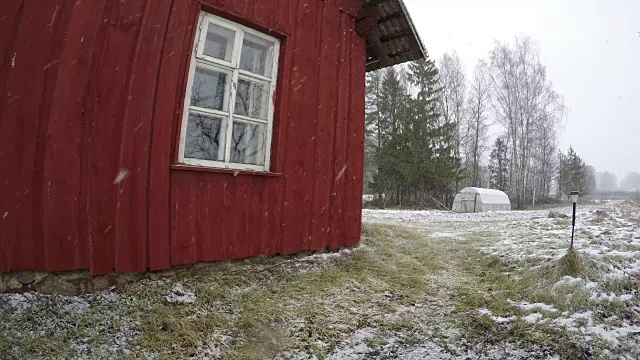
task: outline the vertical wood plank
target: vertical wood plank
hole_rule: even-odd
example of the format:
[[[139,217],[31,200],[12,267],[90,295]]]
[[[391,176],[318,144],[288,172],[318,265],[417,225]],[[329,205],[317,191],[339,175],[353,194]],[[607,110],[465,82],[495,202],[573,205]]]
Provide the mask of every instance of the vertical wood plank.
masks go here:
[[[103,274],[112,272],[115,267],[115,249],[117,188],[114,182],[121,170],[119,162],[120,142],[123,124],[124,108],[127,94],[122,89],[128,89],[135,50],[145,4],[144,0],[115,2],[107,26],[107,30],[102,59],[92,75],[93,81],[91,99],[94,103],[89,105],[85,147],[82,152],[87,156],[86,186],[87,190],[87,228],[91,237],[92,247],[91,266],[93,274]]]
[[[171,218],[171,260],[173,265],[178,265],[191,264],[197,262],[197,220],[201,199],[199,195],[198,178],[201,174],[193,172],[176,172],[171,174],[171,181],[173,186],[171,194],[172,207]]]
[[[333,176],[332,181],[331,224],[332,227],[330,249],[336,249],[344,245],[344,239],[345,233],[344,229],[345,223],[344,215],[345,179],[345,174],[347,166],[347,147],[349,111],[350,74],[351,38],[349,34],[349,30],[352,22],[347,14],[341,14],[341,23],[340,54],[338,82],[338,92],[337,113],[335,126]]]
[[[236,217],[235,213],[236,197],[236,177],[227,177],[224,179],[225,185],[222,192],[221,203],[223,208],[222,221],[219,225],[222,229],[223,242],[222,244],[224,249],[225,259],[230,259],[234,257],[235,251],[235,245],[236,239],[235,230],[236,222],[239,221]]]
[[[16,0],[7,3],[0,7],[0,87],[3,98],[6,96],[5,86],[8,73],[12,68],[15,42],[17,34],[22,18],[24,7],[24,0]],[[2,112],[2,107],[5,101],[0,102],[0,115]],[[3,120],[0,116],[0,125]]]
[[[231,249],[230,254],[231,258],[244,258],[250,256],[251,245],[250,232],[250,227],[253,226],[250,221],[250,206],[249,202],[252,182],[249,176],[236,176],[234,185],[235,197],[233,204],[234,212],[233,210],[235,224],[234,229],[234,237],[227,243],[228,249]]]
[[[261,245],[260,254],[265,255],[272,255],[282,252],[281,217],[282,210],[281,206],[282,202],[282,184],[280,179],[275,178],[273,179],[266,179],[263,181],[262,194],[262,231],[260,243]]]
[[[365,46],[365,41],[352,30],[351,35],[351,76],[352,82],[350,88],[350,111],[348,153],[348,164],[346,179],[346,185],[349,190],[346,196],[345,208],[346,210],[345,219],[346,224],[345,229],[346,246],[355,246],[360,241],[362,205],[363,173],[364,169],[365,97],[365,67],[366,63]]]
[[[291,80],[293,69],[292,63],[295,41],[295,34],[281,41],[281,46],[276,94],[274,114],[271,162],[271,171],[285,173],[285,160],[287,152],[288,126],[290,116]],[[283,218],[284,196],[283,196],[287,181],[286,176],[268,181],[265,206],[271,206],[270,219],[273,223],[273,229],[263,234],[262,243],[266,246],[263,250],[267,253],[285,254],[283,238],[285,224]],[[290,30],[291,17],[297,10],[297,3],[290,3],[290,0],[280,0],[278,16],[275,26],[280,30]]]
[[[182,49],[187,44],[192,44],[192,25],[189,25],[190,17],[190,2],[184,1],[174,1],[167,29],[162,56],[154,108],[154,113],[151,134],[148,203],[149,210],[148,227],[148,238],[149,264],[151,270],[169,269],[171,265],[170,246],[170,168],[172,153],[173,128],[181,112],[180,99],[185,83],[185,65],[190,54],[189,49],[185,55]]]
[[[248,234],[249,252],[249,256],[256,256],[260,254],[261,246],[260,241],[261,239],[262,227],[266,225],[263,222],[264,218],[262,214],[262,194],[263,184],[266,180],[265,178],[256,176],[251,176],[250,192],[248,202],[249,210],[248,208],[250,225]]]
[[[323,7],[320,64],[320,78],[318,98],[318,117],[315,130],[316,142],[314,169],[313,173],[314,181],[311,223],[311,240],[310,249],[321,250],[328,245],[331,230],[330,217],[331,194],[332,190],[334,148],[333,144],[335,137],[334,131],[336,120],[338,96],[338,75],[340,59],[340,43],[341,33],[339,9],[325,2]]]
[[[158,72],[172,0],[147,0],[134,54],[124,112],[119,160],[120,168],[128,170],[128,176],[121,183],[117,184],[118,195],[116,210],[116,234],[115,238],[116,254],[116,272],[141,272],[148,268],[147,246],[148,230],[147,224],[150,139],[157,82],[161,74]]]
[[[279,204],[274,204],[273,194],[274,182],[266,180],[262,182],[261,195],[261,212],[262,224],[259,243],[260,245],[259,254],[264,255],[269,255],[275,252],[275,244],[274,231],[275,225],[273,217],[273,211],[275,207],[279,206]]]
[[[297,17],[297,13],[299,1],[291,0],[279,0],[278,10],[277,14],[276,25],[276,29],[283,32],[291,34],[295,34],[296,21]]]
[[[332,0],[339,9],[348,14],[352,17],[356,17],[358,14],[361,7],[361,0]]]
[[[198,211],[199,218],[198,223],[198,232],[197,237],[198,245],[197,249],[198,253],[198,262],[208,261],[209,255],[212,241],[211,227],[210,227],[212,211],[209,199],[209,195],[211,191],[212,183],[214,179],[207,177],[204,173],[200,175],[200,191],[199,202],[200,208]]]
[[[41,197],[42,169],[36,170],[37,157],[42,155],[43,146],[39,142],[42,138],[46,124],[41,123],[40,113],[42,108],[48,64],[52,53],[52,45],[56,27],[56,12],[60,5],[56,0],[42,4],[33,2],[24,4],[24,12],[16,32],[11,57],[9,64],[6,68],[6,79],[0,116],[0,161],[4,169],[0,173],[0,197],[2,201],[0,208],[0,216],[2,227],[2,236],[5,240],[8,266],[12,270],[32,269],[44,263],[44,247],[41,238],[34,238],[34,228],[42,233],[41,200],[33,189],[34,182],[41,186],[37,191]]]
[[[59,35],[60,39],[55,46],[62,50],[61,56],[51,61],[57,63],[56,67],[50,65],[49,69],[57,69],[53,89],[47,95],[51,102],[48,116],[49,120],[45,139],[46,145],[43,156],[43,232],[47,269],[51,271],[60,271],[89,267],[89,241],[81,232],[80,192],[82,165],[82,138],[84,119],[83,105],[85,98],[85,91],[89,78],[92,56],[96,44],[95,40],[102,23],[94,20],[102,16],[104,9],[104,1],[95,0],[72,4],[67,30]]]
[[[196,207],[195,217],[196,221],[196,259],[192,262],[200,262],[204,261],[205,247],[206,243],[205,242],[205,225],[208,221],[209,211],[209,204],[206,200],[207,190],[206,184],[208,183],[207,174],[203,173],[194,173],[197,180],[197,182],[191,185],[197,188]]]
[[[1,125],[7,121],[2,115],[3,109],[6,105],[8,101],[6,87],[6,80],[9,73],[13,68],[13,56],[15,53],[14,48],[16,44],[17,31],[20,27],[24,6],[24,1],[14,1],[0,7],[0,89],[2,90],[0,100],[0,129],[4,129],[7,127]],[[14,183],[7,178],[10,174],[0,175],[0,200],[0,243],[0,272],[10,271],[10,255],[12,244],[15,239],[17,220],[15,216],[9,219],[9,211],[15,209],[15,196],[12,191]],[[3,152],[8,150],[3,146],[4,142],[0,146],[0,159],[3,159]]]
[[[81,175],[79,190],[79,202],[80,210],[79,235],[87,244],[87,249],[85,253],[92,274],[96,275],[108,273],[112,267],[105,266],[97,273],[94,264],[94,247],[96,234],[92,225],[95,219],[90,217],[90,208],[94,197],[91,194],[92,189],[90,177],[93,165],[90,161],[91,157],[88,149],[92,148],[95,138],[93,124],[93,115],[98,109],[100,102],[98,96],[98,83],[104,58],[104,54],[107,49],[107,39],[110,32],[110,20],[113,16],[117,0],[105,1],[104,9],[99,18],[101,23],[95,38],[94,50],[91,55],[89,70],[88,81],[83,90],[82,107]],[[105,228],[107,233],[111,228]]]
[[[311,212],[308,205],[312,195],[312,178],[313,158],[315,147],[315,124],[317,113],[318,49],[319,8],[320,2],[313,0],[301,0],[298,5],[298,14],[292,65],[291,89],[287,133],[287,141],[284,167],[286,175],[285,196],[283,210],[283,240],[285,253],[295,253],[304,249],[308,241]]]
[[[65,270],[77,268],[78,264],[74,261],[74,257],[62,251],[67,250],[72,253],[80,248],[79,244],[74,244],[70,235],[64,238],[55,239],[56,244],[49,246],[46,242],[44,218],[44,208],[49,196],[47,192],[48,184],[44,183],[45,177],[45,159],[50,136],[49,132],[50,126],[50,111],[56,95],[55,91],[58,81],[58,71],[65,44],[69,22],[73,4],[66,2],[59,2],[49,23],[49,30],[53,35],[51,39],[48,61],[45,67],[45,79],[41,107],[38,115],[39,121],[39,128],[37,138],[33,179],[31,186],[31,191],[33,195],[32,214],[32,235],[35,242],[42,244],[36,249],[37,263],[50,271]],[[54,253],[49,256],[48,250],[54,250]],[[56,264],[51,264],[48,260],[54,260]]]
[[[210,262],[224,259],[226,255],[225,251],[224,224],[232,210],[225,206],[224,197],[228,187],[229,180],[229,176],[218,176],[211,174],[204,174],[205,187],[202,201],[206,202],[206,210],[202,212],[202,220],[201,224],[203,233],[202,238],[204,252],[202,261]]]
[[[254,1],[244,0],[234,0],[232,5],[231,7],[231,11],[241,18],[244,19],[252,19],[253,6],[249,3]]]
[[[255,21],[262,24],[267,27],[272,28],[276,28],[276,20],[278,13],[279,0],[271,1],[261,1],[257,0],[259,1],[255,1],[254,7]]]

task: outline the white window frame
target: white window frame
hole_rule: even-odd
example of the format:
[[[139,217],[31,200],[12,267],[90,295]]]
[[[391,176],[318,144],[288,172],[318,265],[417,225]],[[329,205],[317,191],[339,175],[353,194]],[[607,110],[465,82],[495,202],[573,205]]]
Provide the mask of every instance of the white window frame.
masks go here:
[[[195,37],[193,50],[190,61],[187,85],[184,102],[180,137],[178,163],[182,164],[213,168],[258,171],[269,172],[273,126],[274,107],[280,44],[278,39],[247,27],[230,21],[203,11],[201,11],[198,23],[198,29]],[[204,160],[185,157],[185,148],[189,115],[191,111],[207,115],[225,117],[227,122],[224,155],[223,161]],[[227,106],[227,112],[191,106],[192,87],[195,75],[196,65],[226,71],[232,73]],[[266,125],[264,157],[264,165],[255,165],[230,162],[232,137],[234,118],[237,118],[237,122]],[[266,120],[234,114],[238,82],[240,75],[244,78],[269,85],[269,92],[267,116]],[[243,41],[245,33],[273,43],[273,54],[271,74],[269,77],[256,74],[240,69],[240,61]],[[210,23],[234,31],[235,35],[233,50],[230,62],[205,55],[203,53],[208,27]]]

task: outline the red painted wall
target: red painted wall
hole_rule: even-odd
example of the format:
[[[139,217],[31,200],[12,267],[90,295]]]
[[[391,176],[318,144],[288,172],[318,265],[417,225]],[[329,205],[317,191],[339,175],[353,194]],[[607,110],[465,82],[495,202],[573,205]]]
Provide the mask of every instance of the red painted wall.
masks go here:
[[[361,0],[47,0],[5,0],[0,11],[0,272],[29,269],[56,271],[88,268],[95,274],[164,269],[174,265],[275,253],[283,254],[355,245],[360,239],[364,128],[365,41],[354,33],[354,18]],[[282,40],[274,129],[271,171],[281,175],[273,176],[196,171],[176,167],[176,151],[188,65],[198,13],[202,9],[269,33]],[[124,182],[113,184],[121,168],[129,172]]]

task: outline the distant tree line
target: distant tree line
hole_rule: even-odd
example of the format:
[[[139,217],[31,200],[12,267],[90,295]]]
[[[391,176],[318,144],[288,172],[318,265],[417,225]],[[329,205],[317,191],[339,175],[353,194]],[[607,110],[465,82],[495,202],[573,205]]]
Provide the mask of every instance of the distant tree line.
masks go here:
[[[589,192],[595,190],[595,171],[581,160],[571,147],[565,155],[559,150],[557,135],[560,123],[565,114],[563,98],[554,89],[540,60],[536,43],[529,37],[523,36],[510,43],[497,42],[487,58],[478,61],[468,78],[457,53],[446,54],[435,64],[430,58],[367,74],[365,191],[376,195],[380,204],[421,207],[449,206],[457,191],[468,186],[496,188],[507,192],[515,208],[559,198],[574,190]],[[498,129],[494,143],[489,143],[489,126]]]
[[[619,181],[616,175],[612,173],[605,171],[606,172],[596,174],[597,181],[598,183],[597,190],[602,192],[629,191],[640,191],[640,173],[636,172],[631,172],[627,173],[623,179]]]

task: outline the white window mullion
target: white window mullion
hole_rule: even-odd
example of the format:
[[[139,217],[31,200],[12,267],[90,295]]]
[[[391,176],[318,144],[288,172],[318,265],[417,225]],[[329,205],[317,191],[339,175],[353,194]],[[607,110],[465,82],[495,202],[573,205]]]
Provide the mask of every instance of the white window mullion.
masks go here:
[[[226,162],[230,162],[231,158],[231,145],[233,141],[232,135],[233,133],[233,118],[235,110],[235,105],[237,93],[238,82],[239,74],[238,69],[239,65],[243,39],[244,35],[244,31],[241,29],[237,29],[234,47],[234,51],[232,57],[232,63],[234,68],[232,77],[229,110],[229,118],[227,126],[225,156],[224,158]]]
[[[233,71],[231,87],[231,92],[229,109],[230,109],[227,130],[225,155],[224,159],[228,162],[230,161],[231,144],[233,140],[232,138],[233,126],[233,119],[235,108],[235,102],[237,94],[238,75],[238,71],[237,69]]]
[[[202,57],[203,52],[208,30],[208,24],[210,23],[208,17],[201,15],[199,24],[198,35],[197,39],[198,39],[196,48],[195,49],[195,53],[196,57]]]
[[[244,38],[244,30],[240,29],[238,29],[236,33],[236,37],[234,47],[234,52],[232,58],[232,63],[234,68],[239,68],[240,58],[241,56],[242,46]]]
[[[274,45],[271,77],[269,97],[267,100],[268,102],[268,113],[267,117],[268,123],[266,131],[265,148],[265,170],[269,172],[271,168],[270,163],[271,149],[273,130],[274,107],[274,103],[276,95],[276,82],[278,70],[279,54],[280,49],[279,46],[279,42]]]

